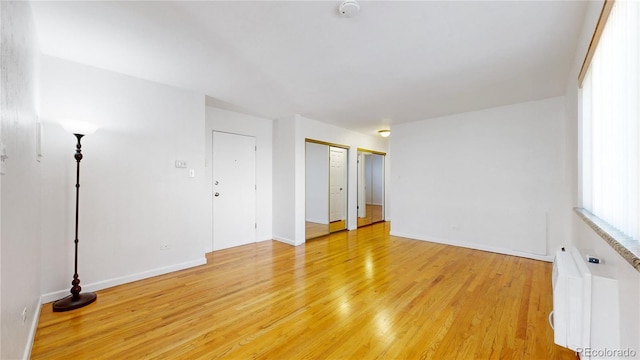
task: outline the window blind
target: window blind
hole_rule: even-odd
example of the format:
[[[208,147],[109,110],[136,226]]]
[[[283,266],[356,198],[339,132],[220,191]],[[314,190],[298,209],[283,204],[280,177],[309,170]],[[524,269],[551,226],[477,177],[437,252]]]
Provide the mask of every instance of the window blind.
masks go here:
[[[640,231],[640,180],[639,176],[640,160],[639,140],[640,136],[640,71],[640,1],[616,1],[612,7],[582,84],[582,102],[583,106],[582,123],[583,144],[582,163],[582,195],[583,207],[632,238],[638,240]]]

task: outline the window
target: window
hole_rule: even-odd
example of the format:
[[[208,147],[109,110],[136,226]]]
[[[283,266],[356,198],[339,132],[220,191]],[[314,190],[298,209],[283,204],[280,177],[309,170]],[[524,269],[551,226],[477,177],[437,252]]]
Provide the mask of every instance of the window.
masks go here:
[[[639,240],[640,204],[640,180],[639,176],[640,160],[640,71],[640,1],[606,1],[591,47],[580,76],[582,88],[582,206],[598,217],[634,240]],[[607,18],[605,13],[610,10]]]

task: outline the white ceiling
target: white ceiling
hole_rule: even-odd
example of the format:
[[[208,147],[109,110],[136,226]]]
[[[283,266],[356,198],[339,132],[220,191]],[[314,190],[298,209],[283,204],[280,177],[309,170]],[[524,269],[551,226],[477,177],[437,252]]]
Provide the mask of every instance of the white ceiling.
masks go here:
[[[361,12],[352,18],[343,18],[336,12],[340,1],[198,1],[61,2],[46,1],[32,3],[41,49],[45,54],[201,92],[215,99],[269,118],[285,117],[297,113],[310,118],[369,133],[389,125],[426,119],[432,117],[557,96],[563,94],[587,3],[579,1],[360,1]]]

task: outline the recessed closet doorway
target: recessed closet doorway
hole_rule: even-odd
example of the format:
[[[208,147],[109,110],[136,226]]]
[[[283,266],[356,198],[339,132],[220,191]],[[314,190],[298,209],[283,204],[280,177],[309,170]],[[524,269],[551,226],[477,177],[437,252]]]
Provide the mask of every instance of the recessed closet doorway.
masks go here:
[[[384,175],[385,161],[385,153],[358,148],[358,204],[357,208],[358,218],[358,227],[369,225],[373,223],[384,221],[385,193]]]
[[[309,239],[325,235],[334,232],[347,229],[347,194],[348,174],[347,170],[348,162],[348,146],[329,143],[310,139],[306,139],[305,156],[305,238]]]

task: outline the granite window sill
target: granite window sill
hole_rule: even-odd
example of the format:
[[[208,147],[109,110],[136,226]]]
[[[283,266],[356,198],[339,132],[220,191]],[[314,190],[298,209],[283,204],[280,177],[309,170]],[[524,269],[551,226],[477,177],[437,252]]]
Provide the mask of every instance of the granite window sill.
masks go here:
[[[574,208],[574,211],[601,237],[633,267],[640,272],[640,242],[632,239],[619,231],[607,223],[584,208]]]

